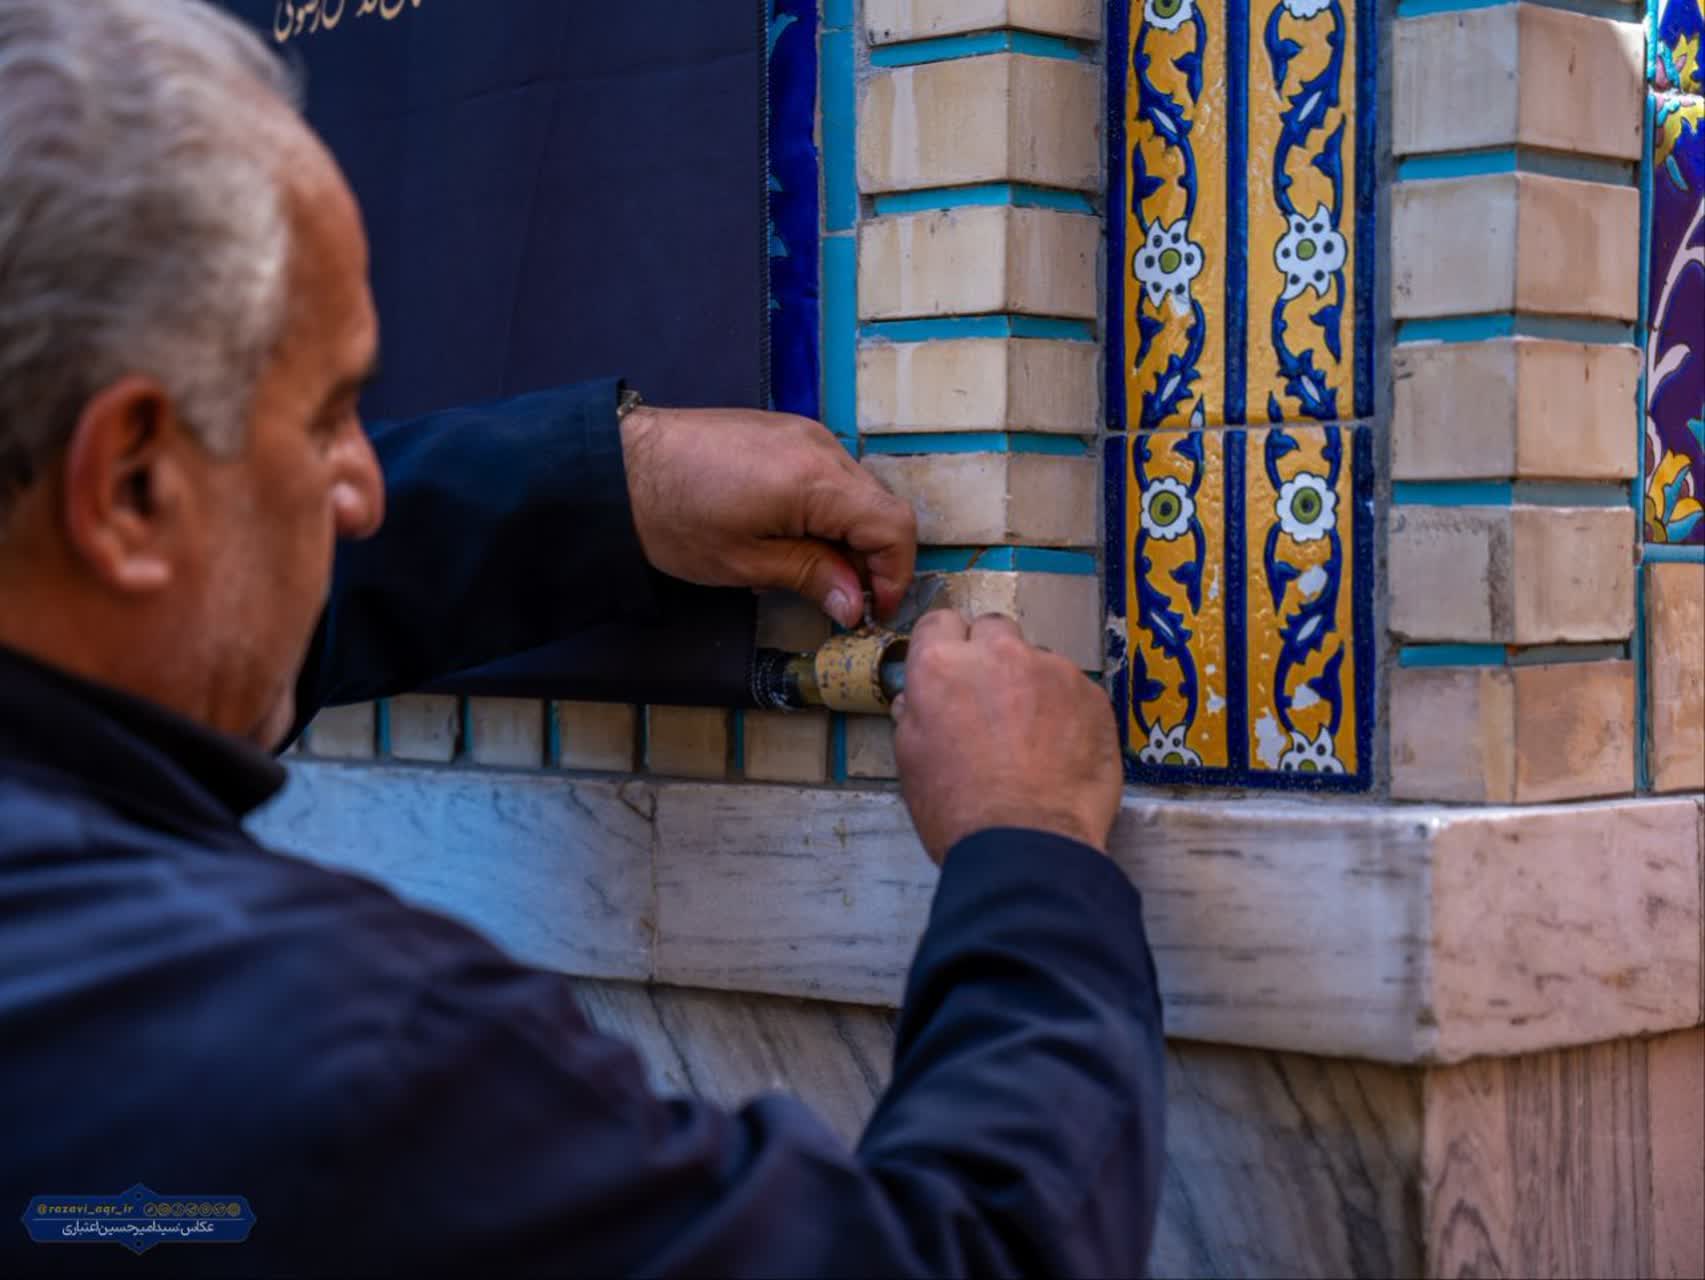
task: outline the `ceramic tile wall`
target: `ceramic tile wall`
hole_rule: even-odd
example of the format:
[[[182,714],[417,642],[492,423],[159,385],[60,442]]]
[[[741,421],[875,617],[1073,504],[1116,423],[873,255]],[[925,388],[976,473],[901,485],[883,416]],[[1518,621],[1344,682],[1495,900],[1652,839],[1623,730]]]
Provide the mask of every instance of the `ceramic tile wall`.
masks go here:
[[[1645,361],[1641,477],[1642,542],[1640,662],[1642,784],[1656,791],[1697,790],[1702,783],[1697,711],[1702,697],[1698,604],[1705,567],[1705,78],[1700,67],[1705,35],[1705,0],[1651,0],[1649,18],[1644,282]]]
[[[1652,0],[1652,82],[1657,90],[1697,95],[1705,92],[1705,74],[1700,63],[1705,42],[1705,7],[1700,0]]]
[[[1108,588],[1113,680],[1133,780],[1359,790],[1369,785],[1372,696],[1372,339],[1375,238],[1375,54],[1373,6],[1332,0],[1111,1],[1109,27],[1109,213],[1106,464]]]
[[[1372,5],[1331,0],[1219,0],[1200,8],[1195,0],[1113,0],[1109,26],[1111,164],[1109,170],[1109,421],[1115,428],[1196,427],[1268,422],[1353,420],[1372,413],[1371,341],[1374,241],[1374,51]]]
[[[1700,44],[1705,18],[1701,0],[1656,0],[1653,18],[1652,76],[1647,254],[1647,348],[1644,462],[1644,533],[1647,544],[1705,546],[1705,308],[1705,98],[1701,96]]]
[[[1371,435],[1365,427],[1278,426],[1220,431],[1129,433],[1107,442],[1108,592],[1113,638],[1114,689],[1134,778],[1153,782],[1222,783],[1313,789],[1362,789],[1368,784],[1371,723],[1372,492]]]

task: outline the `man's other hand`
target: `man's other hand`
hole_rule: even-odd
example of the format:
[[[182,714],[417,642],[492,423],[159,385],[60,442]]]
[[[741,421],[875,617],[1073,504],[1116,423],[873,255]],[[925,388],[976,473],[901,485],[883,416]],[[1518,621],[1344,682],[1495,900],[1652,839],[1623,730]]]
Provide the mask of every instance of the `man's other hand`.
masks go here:
[[[1030,646],[1013,620],[991,614],[968,624],[957,612],[941,611],[925,615],[911,636],[905,692],[895,704],[897,762],[903,794],[926,851],[938,864],[958,841],[994,827],[1024,827],[1070,837],[1105,852],[1120,800],[1122,777],[1114,716],[1108,698],[1066,659]]]
[[[852,628],[864,619],[863,593],[867,582],[880,617],[893,613],[911,581],[916,555],[916,518],[911,508],[884,489],[820,424],[799,417],[751,410],[671,410],[640,406],[622,422],[623,447],[635,525],[643,551],[654,568],[700,585],[789,590],[814,600],[835,620]]]

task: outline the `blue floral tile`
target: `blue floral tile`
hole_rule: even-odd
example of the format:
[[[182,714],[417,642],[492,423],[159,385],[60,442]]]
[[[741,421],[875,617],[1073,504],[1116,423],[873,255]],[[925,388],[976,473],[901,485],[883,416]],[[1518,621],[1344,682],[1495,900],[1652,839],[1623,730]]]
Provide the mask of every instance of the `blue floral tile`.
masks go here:
[[[1653,0],[1652,27],[1652,66],[1654,86],[1659,90],[1694,95],[1705,94],[1705,78],[1701,69],[1702,42],[1705,38],[1705,0]]]
[[[1366,427],[1332,425],[1128,434],[1112,437],[1106,446],[1108,628],[1112,646],[1111,681],[1131,781],[1354,791],[1370,786],[1373,701],[1373,493],[1371,433]]]
[[[1648,316],[1644,450],[1644,532],[1647,543],[1705,545],[1705,98],[1656,96],[1652,105],[1652,160],[1648,264]]]

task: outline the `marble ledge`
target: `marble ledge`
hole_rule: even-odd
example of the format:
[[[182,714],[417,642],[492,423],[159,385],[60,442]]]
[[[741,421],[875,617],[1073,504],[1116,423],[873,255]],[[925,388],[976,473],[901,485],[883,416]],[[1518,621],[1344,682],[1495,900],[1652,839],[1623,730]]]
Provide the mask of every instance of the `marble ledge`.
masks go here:
[[[1411,1064],[1536,1051],[1694,1026],[1702,1019],[1701,875],[1705,798],[1694,796],[1524,808],[1457,808],[1269,800],[1180,800],[1128,796],[1114,837],[1114,856],[1145,895],[1145,920],[1161,977],[1169,1035],[1185,1039]],[[525,961],[583,976],[893,1006],[933,897],[936,871],[921,854],[895,791],[607,780],[293,761],[293,785],[252,824],[262,840],[386,882],[405,897],[469,921]]]

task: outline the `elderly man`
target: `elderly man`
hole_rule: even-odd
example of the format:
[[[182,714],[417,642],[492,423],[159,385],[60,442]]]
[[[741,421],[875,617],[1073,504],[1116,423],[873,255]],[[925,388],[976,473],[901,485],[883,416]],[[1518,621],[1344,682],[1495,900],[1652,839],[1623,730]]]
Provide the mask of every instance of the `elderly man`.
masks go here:
[[[243,1195],[256,1218],[245,1243],[217,1249],[172,1242],[134,1260],[103,1246],[0,1234],[0,1274],[162,1267],[173,1274],[676,1273],[806,1275],[1140,1271],[1152,1230],[1160,1162],[1161,1017],[1136,894],[1103,854],[1119,798],[1119,766],[1106,700],[1064,661],[1029,648],[1009,621],[934,615],[918,629],[896,730],[904,792],[925,848],[944,870],[900,1018],[893,1083],[853,1152],[794,1101],[767,1097],[736,1112],[650,1094],[632,1052],[588,1028],[563,977],[515,964],[476,935],[366,882],[259,848],[241,824],[284,780],[268,749],[330,689],[401,688],[597,620],[648,614],[665,579],[803,589],[843,616],[868,576],[881,605],[893,605],[912,574],[912,519],[813,424],[761,414],[618,413],[615,383],[363,433],[355,406],[378,345],[358,212],[332,161],[295,115],[281,71],[243,29],[194,0],[0,0],[0,1059],[1,1207],[28,1216],[44,1194],[110,1194],[140,1182],[165,1195]],[[332,574],[337,539],[358,541]]]

